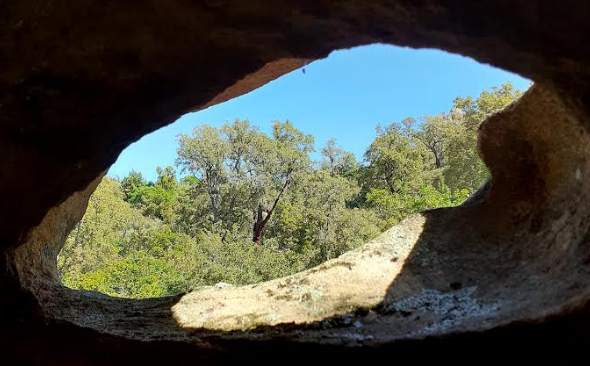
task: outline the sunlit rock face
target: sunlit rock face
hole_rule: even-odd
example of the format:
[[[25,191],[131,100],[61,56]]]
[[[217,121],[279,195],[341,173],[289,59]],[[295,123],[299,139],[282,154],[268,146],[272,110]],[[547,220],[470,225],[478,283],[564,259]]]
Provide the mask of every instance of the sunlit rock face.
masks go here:
[[[339,361],[405,355],[423,356],[460,355],[462,350],[549,353],[585,353],[587,341],[590,258],[589,152],[590,70],[588,6],[580,1],[367,1],[205,1],[97,2],[73,0],[59,2],[5,1],[0,4],[0,166],[1,269],[0,357],[12,364],[78,364],[241,361],[275,362],[274,356],[296,361],[329,359]],[[131,301],[61,287],[54,262],[66,236],[83,214],[89,197],[103,173],[128,144],[184,114],[246,93],[312,60],[325,57],[331,50],[378,42],[415,47],[432,47],[458,53],[520,74],[537,82],[519,102],[488,119],[480,129],[480,151],[494,178],[471,202],[459,208],[438,210],[413,217],[359,249],[306,272],[254,286],[204,288],[182,297]]]

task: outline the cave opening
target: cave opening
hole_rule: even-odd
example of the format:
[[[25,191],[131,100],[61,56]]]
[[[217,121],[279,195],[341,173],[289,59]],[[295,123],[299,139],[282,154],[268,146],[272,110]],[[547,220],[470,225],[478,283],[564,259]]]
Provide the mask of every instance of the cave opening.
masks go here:
[[[219,289],[255,284],[310,270],[361,246],[411,216],[430,209],[460,205],[490,178],[477,150],[477,131],[483,120],[517,100],[531,82],[516,75],[483,65],[470,59],[433,50],[412,50],[392,46],[374,45],[335,52],[326,59],[307,64],[261,88],[239,98],[184,116],[178,121],[139,140],[122,153],[89,200],[86,214],[71,232],[57,260],[62,283],[72,289],[102,292],[113,297],[144,298],[169,296],[203,290],[207,286]],[[303,301],[323,301],[322,289],[314,288],[287,295]],[[458,282],[452,282],[451,289],[462,290]]]
[[[503,354],[573,357],[584,352],[588,325],[590,212],[588,182],[590,149],[586,42],[588,9],[582,2],[396,2],[355,1],[331,2],[246,3],[233,1],[217,6],[195,2],[100,3],[7,2],[1,23],[3,47],[0,102],[3,118],[1,140],[2,246],[2,359],[17,364],[188,363],[268,363],[287,358],[298,363],[324,359],[334,364],[390,359]],[[186,295],[141,299],[108,296],[94,290],[73,290],[61,284],[56,259],[69,233],[86,212],[89,197],[121,151],[133,141],[180,118],[182,114],[212,106],[251,91],[331,51],[376,41],[419,48],[432,47],[460,54],[535,79],[535,84],[513,105],[485,119],[478,135],[479,152],[493,179],[463,205],[413,215],[366,244],[309,270],[271,281],[241,286],[199,286]],[[436,115],[452,106],[398,116],[356,118],[353,126],[339,125],[339,130],[372,130],[376,122],[400,122],[407,116]],[[293,114],[269,118],[240,113],[225,119],[248,119],[256,125],[289,117],[301,131],[315,135]],[[146,169],[135,167],[146,179],[155,183],[155,167],[172,164],[159,162]],[[345,75],[364,75],[380,68],[356,64]],[[341,100],[366,113],[375,110],[355,101]],[[299,110],[324,110],[307,101]],[[494,82],[464,95],[474,95],[501,82]],[[345,139],[336,136],[340,149],[351,150]],[[461,75],[445,84],[455,88],[456,81],[475,77]],[[318,75],[310,65],[298,75]],[[424,96],[434,89],[421,86]],[[117,174],[122,180],[130,170]],[[317,138],[318,149],[326,142]]]

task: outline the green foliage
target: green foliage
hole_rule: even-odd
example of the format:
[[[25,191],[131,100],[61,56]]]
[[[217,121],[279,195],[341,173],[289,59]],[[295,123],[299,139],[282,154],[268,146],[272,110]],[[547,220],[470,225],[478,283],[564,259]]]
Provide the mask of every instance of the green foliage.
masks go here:
[[[425,178],[425,151],[421,147],[413,136],[402,131],[398,124],[392,124],[385,127],[377,126],[377,138],[369,147],[365,154],[365,159],[368,164],[368,171],[370,179],[369,184],[388,189],[391,194],[404,191],[413,191],[418,188]]]
[[[131,193],[128,200],[132,207],[140,209],[144,215],[148,217],[160,219],[168,223],[172,223],[174,216],[174,210],[176,203],[176,192],[173,190],[167,190],[160,186],[140,186]]]
[[[121,182],[121,188],[127,200],[129,199],[131,194],[137,189],[142,186],[146,185],[146,181],[143,178],[142,174],[138,172],[132,170],[127,177],[124,178]]]
[[[428,186],[421,186],[416,194],[410,194],[403,192],[390,193],[388,190],[375,188],[371,188],[366,197],[368,206],[371,207],[380,219],[380,226],[382,230],[397,224],[410,215],[434,208],[449,207],[457,206],[465,201],[471,193],[465,189],[460,190],[453,193],[448,186],[443,185],[438,187]]]
[[[64,284],[72,288],[99,291],[112,296],[135,298],[166,296],[186,292],[199,286],[225,282],[236,285],[260,282],[310,268],[357,247],[410,215],[429,209],[459,205],[486,181],[489,175],[477,152],[477,128],[484,119],[517,99],[521,94],[508,83],[498,88],[482,92],[479,98],[457,98],[450,112],[420,118],[420,125],[411,117],[384,127],[378,125],[376,138],[366,150],[364,164],[358,162],[353,154],[340,148],[334,140],[329,140],[321,150],[322,161],[314,163],[309,156],[314,149],[313,137],[298,130],[289,122],[274,122],[271,135],[264,134],[246,120],[238,120],[218,128],[205,125],[195,128],[192,135],[179,135],[177,165],[185,176],[178,180],[174,167],[157,168],[156,182],[146,182],[140,173],[132,172],[121,181],[105,178],[91,197],[86,214],[69,236],[58,258],[58,266]]]
[[[446,155],[447,167],[444,172],[445,181],[452,190],[464,188],[474,192],[489,179],[489,172],[479,157],[477,146],[477,130],[483,121],[491,115],[501,110],[516,100],[521,96],[521,92],[508,83],[498,88],[494,86],[491,91],[483,91],[475,101],[471,97],[463,98],[456,98],[451,112],[446,117],[452,127],[448,133],[448,139]]]
[[[155,186],[161,188],[166,191],[171,191],[175,190],[178,184],[177,182],[175,169],[169,166],[164,169],[158,166],[156,169],[158,176],[156,181]]]
[[[350,177],[359,169],[360,165],[353,154],[338,147],[337,147],[335,139],[330,139],[321,151],[322,155],[321,168],[330,172],[331,176],[337,175]]]
[[[72,272],[74,267],[79,268],[83,272],[88,272],[97,269],[118,258],[118,254],[124,243],[139,232],[152,230],[157,227],[157,223],[131,208],[123,199],[123,195],[119,183],[109,178],[105,178],[90,199],[86,213],[67,239],[58,259],[58,264],[63,273]]]
[[[221,282],[237,285],[260,282],[287,275],[301,270],[296,261],[291,258],[295,255],[289,251],[280,250],[275,246],[270,245],[260,246],[245,240],[240,240],[225,242],[218,234],[203,232],[199,239],[200,244],[197,250],[194,270],[201,275],[194,285],[209,285]]]
[[[176,294],[182,292],[183,285],[179,282],[180,278],[179,274],[173,266],[164,260],[152,257],[146,253],[136,252],[134,256],[108,263],[105,267],[93,272],[89,272],[81,275],[76,285],[83,289],[98,291],[108,295],[133,298],[145,298],[167,296]]]

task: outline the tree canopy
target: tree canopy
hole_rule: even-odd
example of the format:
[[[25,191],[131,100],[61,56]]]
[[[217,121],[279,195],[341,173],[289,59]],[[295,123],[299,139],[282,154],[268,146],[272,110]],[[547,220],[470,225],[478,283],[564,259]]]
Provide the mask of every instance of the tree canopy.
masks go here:
[[[58,258],[58,265],[63,283],[72,288],[99,291],[109,295],[134,298],[165,296],[186,292],[200,286],[225,282],[237,285],[264,281],[312,267],[357,247],[412,214],[433,208],[459,205],[490,177],[477,152],[477,129],[484,119],[516,100],[522,94],[508,83],[482,92],[478,98],[456,98],[450,111],[417,119],[409,118],[383,126],[377,124],[375,140],[367,148],[362,162],[332,139],[319,149],[320,161],[313,161],[314,137],[295,128],[291,122],[274,121],[271,134],[265,134],[247,120],[236,120],[218,128],[207,125],[197,126],[190,135],[182,134],[178,138],[176,167],[157,167],[156,182],[147,182],[140,173],[132,171],[122,179],[104,178],[90,199],[87,212],[69,236]]]

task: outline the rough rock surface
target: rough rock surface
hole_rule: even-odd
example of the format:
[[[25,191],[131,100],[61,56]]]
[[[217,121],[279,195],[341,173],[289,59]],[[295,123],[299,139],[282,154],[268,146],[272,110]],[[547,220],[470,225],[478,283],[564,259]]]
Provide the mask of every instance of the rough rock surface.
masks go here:
[[[585,183],[590,176],[590,49],[588,45],[590,6],[583,1],[411,0],[296,0],[285,2],[266,0],[39,1],[0,0],[0,250],[0,359],[3,364],[205,363],[233,360],[262,363],[280,360],[307,362],[325,359],[340,361],[409,355],[417,357],[464,356],[469,352],[537,354],[585,354],[590,326],[590,190]],[[376,42],[415,47],[433,47],[466,55],[533,79],[537,83],[519,102],[487,120],[480,130],[480,151],[493,176],[491,183],[463,207],[428,212],[411,218],[358,250],[304,273],[254,286],[204,288],[186,296],[138,301],[110,298],[96,293],[68,290],[60,285],[56,275],[56,257],[70,228],[82,217],[89,197],[104,172],[129,143],[187,113],[238,96],[333,50]]]

